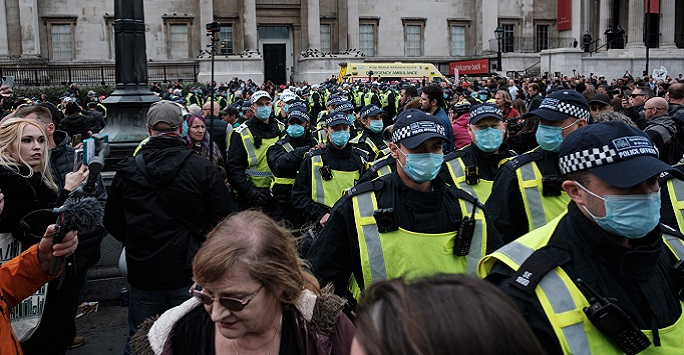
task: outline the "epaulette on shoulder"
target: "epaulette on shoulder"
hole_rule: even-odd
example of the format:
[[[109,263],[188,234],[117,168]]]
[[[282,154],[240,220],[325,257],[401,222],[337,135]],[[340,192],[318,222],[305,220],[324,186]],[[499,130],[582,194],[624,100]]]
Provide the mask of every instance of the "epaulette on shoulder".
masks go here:
[[[381,159],[375,161],[368,170],[372,172],[373,174],[383,167],[395,163],[396,159],[394,158],[390,155],[387,156]]]
[[[247,122],[245,122],[243,123],[235,129],[236,134],[237,133],[241,133],[243,130],[248,129],[248,127]]]
[[[464,199],[472,204],[476,204],[479,209],[484,210],[485,206],[481,201],[476,199],[474,196],[463,190],[457,187],[448,185],[447,190],[453,197],[460,199]],[[463,215],[470,214],[470,211],[463,211]]]
[[[664,233],[672,235],[684,241],[684,234],[683,234],[677,229],[665,224],[661,223],[660,225],[663,232]]]
[[[444,157],[444,161],[450,161],[456,158],[460,158],[465,156],[466,154],[466,152],[460,149],[458,150],[456,150],[449,153]]]
[[[352,147],[353,150],[358,154],[366,161],[370,160],[370,153],[365,150],[356,147]]]
[[[367,192],[380,190],[384,186],[384,182],[380,179],[375,179],[377,180],[369,181],[365,182],[352,187],[346,190],[345,191],[344,195],[350,197],[358,195]]]
[[[308,158],[318,155],[322,155],[323,154],[323,150],[319,148],[312,150],[306,153],[305,157]]]
[[[516,170],[521,166],[533,161],[539,160],[543,157],[541,153],[536,151],[532,151],[527,153],[510,158],[504,165],[512,170]]]

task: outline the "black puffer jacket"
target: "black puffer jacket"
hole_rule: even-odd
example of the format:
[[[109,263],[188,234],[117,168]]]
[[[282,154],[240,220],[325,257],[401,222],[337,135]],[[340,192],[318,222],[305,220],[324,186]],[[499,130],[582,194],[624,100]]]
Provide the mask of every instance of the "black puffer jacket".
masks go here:
[[[192,283],[190,262],[196,250],[190,250],[192,237],[200,233],[202,241],[208,231],[231,211],[231,197],[220,173],[210,161],[192,152],[180,138],[168,136],[155,136],[143,145],[140,151],[153,182],[149,182],[138,168],[133,157],[127,158],[115,166],[116,173],[106,204],[104,224],[113,237],[122,242],[127,248],[128,281],[135,287],[146,290],[163,290],[181,287]],[[190,222],[198,233],[194,233],[189,228]]]
[[[88,138],[88,131],[86,125],[86,117],[81,113],[76,113],[67,115],[60,121],[59,125],[59,129],[66,132],[69,136],[73,136],[77,134],[81,134],[83,139]]]

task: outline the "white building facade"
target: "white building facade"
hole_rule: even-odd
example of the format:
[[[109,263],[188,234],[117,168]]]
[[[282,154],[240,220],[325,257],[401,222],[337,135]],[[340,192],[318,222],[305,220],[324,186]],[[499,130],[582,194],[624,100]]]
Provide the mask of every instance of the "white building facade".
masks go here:
[[[428,0],[422,1],[385,0],[144,0],[147,58],[152,63],[199,63],[198,81],[208,81],[209,56],[202,53],[210,42],[205,30],[206,23],[218,20],[222,25],[216,59],[216,81],[226,81],[235,76],[282,83],[288,80],[317,82],[338,72],[340,62],[352,61],[395,62],[426,62],[435,64],[444,74],[449,75],[449,62],[489,58],[495,63],[498,49],[502,52],[501,72],[570,71],[569,67],[588,72],[598,65],[608,75],[627,64],[632,71],[645,67],[644,28],[649,29],[653,43],[651,68],[666,63],[675,70],[684,52],[684,2],[673,0],[463,0]],[[114,0],[0,0],[0,28],[0,67],[37,66],[112,65],[114,58]],[[606,50],[604,33],[609,26],[625,28],[625,49]],[[582,38],[587,31],[593,36],[592,48],[599,48],[598,53],[589,54],[582,51]],[[499,46],[494,30],[500,25],[503,33]],[[621,63],[605,62],[605,58],[620,59]],[[559,58],[569,52],[568,64]],[[648,4],[654,14],[645,15]]]

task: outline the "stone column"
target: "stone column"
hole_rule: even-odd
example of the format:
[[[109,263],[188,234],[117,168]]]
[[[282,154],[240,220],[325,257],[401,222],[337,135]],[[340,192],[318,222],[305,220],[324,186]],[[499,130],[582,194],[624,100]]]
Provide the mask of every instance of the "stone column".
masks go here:
[[[634,48],[645,48],[644,41],[644,11],[645,9],[644,0],[631,0],[629,3],[629,20],[627,32],[628,40],[625,48],[629,49]]]
[[[522,6],[523,20],[521,25],[522,29],[522,33],[521,50],[525,52],[534,52],[535,41],[534,40],[535,36],[534,32],[535,26],[533,17],[534,9],[534,0],[522,0]]]
[[[148,88],[148,78],[143,0],[114,0],[115,60],[115,73],[116,87],[114,91],[103,103],[108,111],[107,124],[101,133],[108,134],[111,147],[110,159],[123,156],[130,155],[140,141],[148,136],[146,129],[146,114],[150,105],[159,100]]]
[[[599,12],[599,32],[596,36],[600,36],[601,40],[599,43],[599,46],[604,46],[607,42],[606,36],[604,34],[608,28],[608,26],[612,24],[613,16],[612,14],[613,0],[603,0],[599,1],[600,5]]]
[[[347,0],[347,7],[348,25],[347,40],[348,48],[359,48],[360,44],[359,33],[359,0]],[[340,48],[341,52],[347,48]]]
[[[3,20],[0,24],[0,59],[7,58],[9,57],[9,50],[8,35],[7,22]],[[0,18],[5,19],[7,18],[6,5],[6,0],[0,0]]]
[[[480,12],[481,24],[480,32],[481,36],[481,50],[486,53],[497,52],[497,45],[494,32],[498,24],[498,4],[497,0],[480,0],[481,2]],[[491,41],[494,45],[489,45]]]
[[[21,26],[20,30],[22,49],[21,59],[35,59],[39,57],[40,53],[40,38],[38,14],[37,0],[19,0],[19,14]]]
[[[208,44],[209,46],[211,43],[211,37],[206,35],[205,26],[209,23],[214,21],[213,8],[213,0],[200,0],[199,8],[200,12],[199,20],[200,22],[200,34],[199,32],[201,48],[198,50],[209,50]],[[197,53],[197,51],[193,50],[193,53]],[[221,49],[217,48],[217,52]]]
[[[256,18],[256,0],[243,0],[243,12],[244,38],[244,49],[253,51],[258,50],[258,36]]]
[[[661,36],[660,41],[660,48],[676,48],[675,39],[675,0],[660,0],[660,11],[662,15],[662,19],[660,25]]]
[[[307,48],[316,48],[320,49],[320,8],[318,0],[306,0],[307,6],[307,39],[308,41]]]

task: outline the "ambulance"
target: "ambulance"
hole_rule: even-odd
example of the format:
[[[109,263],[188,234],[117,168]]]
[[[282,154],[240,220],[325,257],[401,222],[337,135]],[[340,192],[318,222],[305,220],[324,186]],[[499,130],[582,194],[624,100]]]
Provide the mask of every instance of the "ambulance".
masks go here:
[[[355,82],[357,81],[366,82],[371,76],[373,81],[378,80],[384,81],[405,80],[422,80],[425,78],[427,82],[438,81],[448,81],[444,76],[433,64],[425,63],[403,63],[399,62],[389,63],[360,63],[344,62],[340,64],[340,70],[338,78],[338,82]]]

